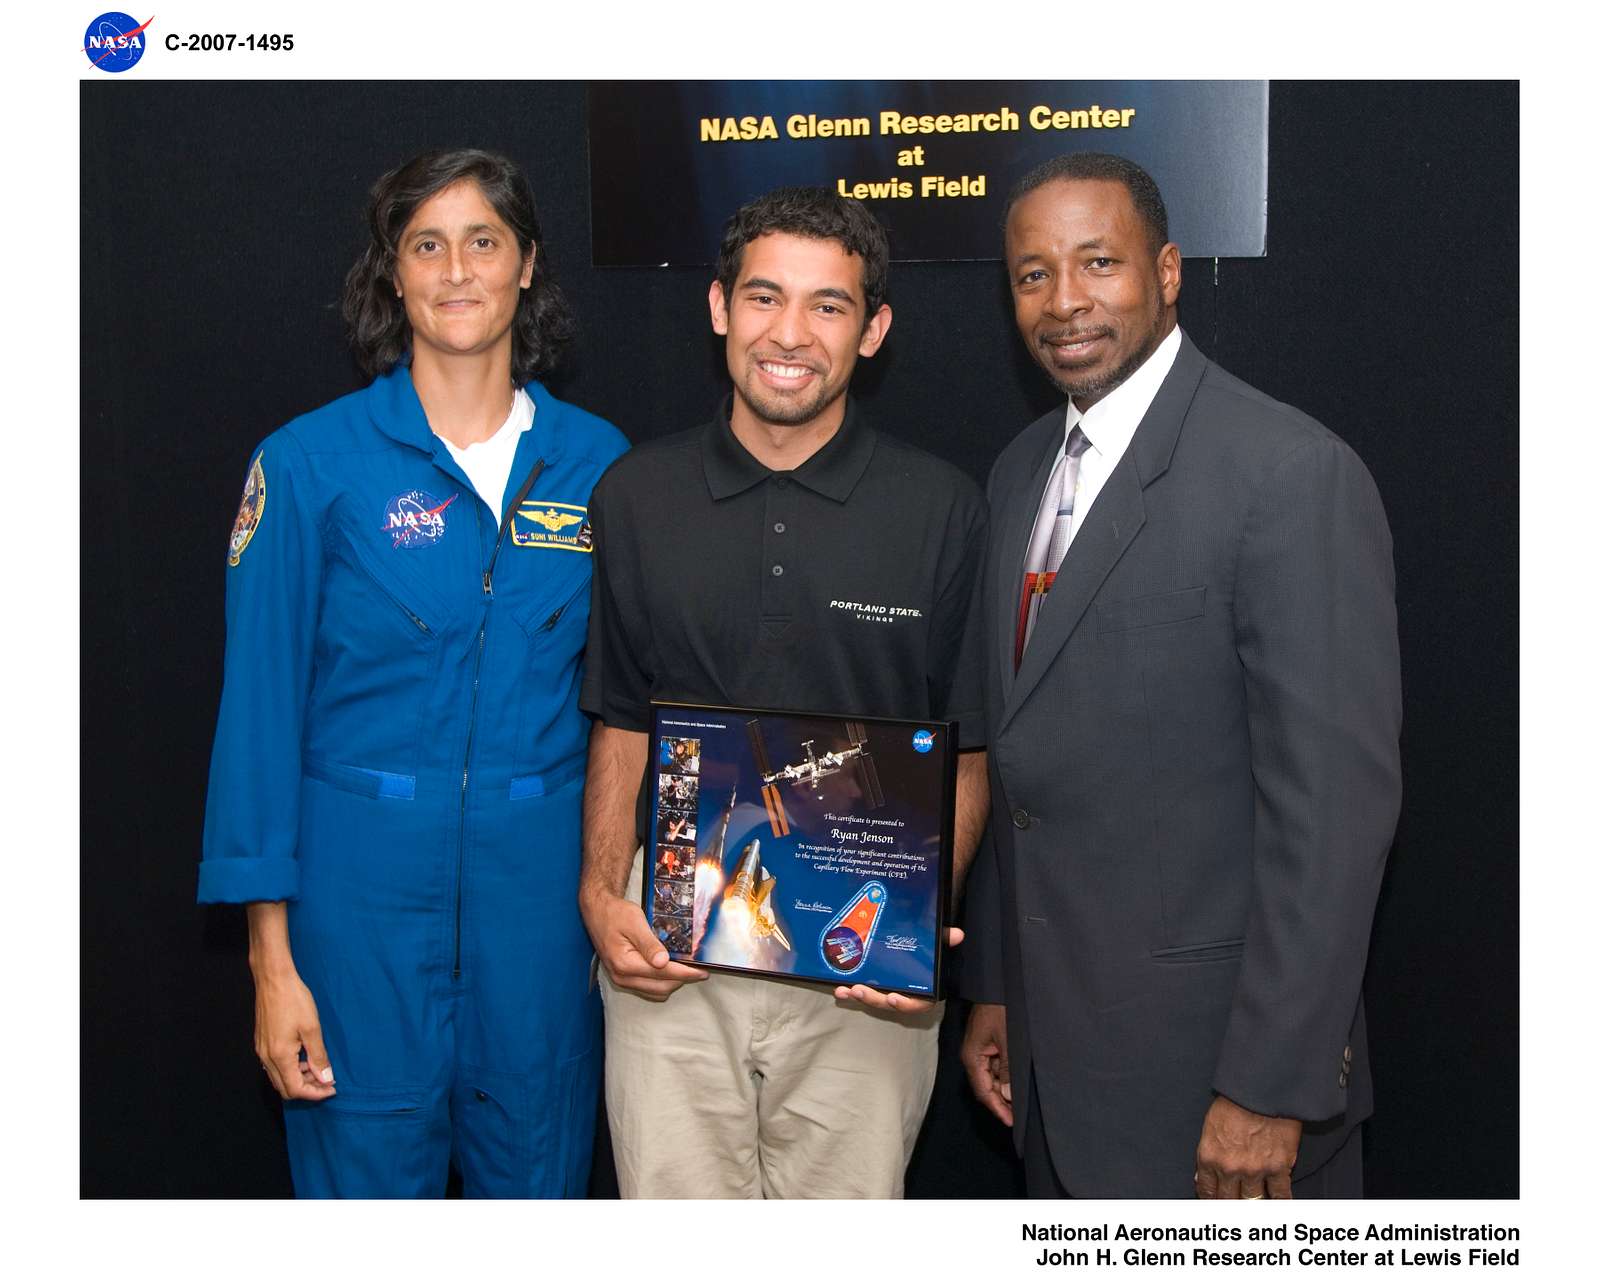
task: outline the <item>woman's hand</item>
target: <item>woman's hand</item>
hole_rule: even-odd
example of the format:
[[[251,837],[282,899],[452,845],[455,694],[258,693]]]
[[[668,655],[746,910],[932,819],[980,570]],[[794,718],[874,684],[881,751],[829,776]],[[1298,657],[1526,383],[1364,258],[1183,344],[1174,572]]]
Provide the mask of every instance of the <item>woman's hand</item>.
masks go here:
[[[250,903],[247,909],[250,931],[250,962],[255,981],[255,1049],[272,1085],[283,1099],[322,1100],[335,1094],[333,1071],[324,1047],[315,1000],[295,969],[288,942],[285,903]]]
[[[333,1074],[322,1039],[314,996],[293,971],[285,975],[256,977],[255,1050],[273,1086],[283,1098],[321,1100],[335,1094]]]

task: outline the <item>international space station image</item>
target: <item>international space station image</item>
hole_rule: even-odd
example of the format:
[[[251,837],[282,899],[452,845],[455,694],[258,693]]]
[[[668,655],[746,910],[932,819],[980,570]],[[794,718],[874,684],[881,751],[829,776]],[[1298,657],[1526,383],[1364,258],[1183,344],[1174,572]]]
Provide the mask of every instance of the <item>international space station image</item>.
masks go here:
[[[763,780],[762,795],[773,836],[780,839],[791,832],[778,783],[808,787],[813,794],[820,792],[822,779],[848,768],[854,769],[862,786],[868,808],[876,810],[883,806],[884,799],[875,761],[867,750],[867,737],[864,725],[860,721],[846,720],[840,722],[850,746],[839,750],[828,750],[819,756],[815,750],[815,738],[802,742],[805,759],[773,770],[759,717],[748,720],[746,725],[755,761]]]

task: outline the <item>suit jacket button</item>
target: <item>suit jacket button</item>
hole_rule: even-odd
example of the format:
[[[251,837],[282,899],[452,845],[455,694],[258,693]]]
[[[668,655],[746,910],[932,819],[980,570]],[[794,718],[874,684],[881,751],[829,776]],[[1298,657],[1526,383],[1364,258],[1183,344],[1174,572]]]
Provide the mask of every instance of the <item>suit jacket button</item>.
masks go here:
[[[1019,807],[1013,812],[1012,819],[1015,826],[1020,829],[1026,829],[1029,825],[1030,821],[1030,817],[1028,813],[1025,809]]]
[[[1346,1069],[1348,1070],[1352,1060],[1351,1048],[1347,1044],[1343,1051],[1343,1061]]]
[[[1338,1078],[1338,1084],[1341,1089],[1347,1087],[1348,1081],[1348,1073],[1345,1071],[1341,1071]]]

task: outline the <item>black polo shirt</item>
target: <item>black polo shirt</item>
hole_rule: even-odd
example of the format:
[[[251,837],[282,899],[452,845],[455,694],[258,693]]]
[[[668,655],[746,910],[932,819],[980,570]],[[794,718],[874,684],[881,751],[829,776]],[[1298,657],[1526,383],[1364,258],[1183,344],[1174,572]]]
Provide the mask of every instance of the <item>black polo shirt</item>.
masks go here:
[[[798,469],[774,473],[757,461],[732,435],[725,404],[717,418],[703,427],[640,445],[616,460],[594,489],[588,511],[594,535],[591,615],[581,707],[611,727],[648,732],[652,699],[849,715],[958,720],[961,748],[983,747],[980,619],[971,604],[985,542],[987,511],[979,487],[957,468],[861,422],[851,401],[839,432]]]

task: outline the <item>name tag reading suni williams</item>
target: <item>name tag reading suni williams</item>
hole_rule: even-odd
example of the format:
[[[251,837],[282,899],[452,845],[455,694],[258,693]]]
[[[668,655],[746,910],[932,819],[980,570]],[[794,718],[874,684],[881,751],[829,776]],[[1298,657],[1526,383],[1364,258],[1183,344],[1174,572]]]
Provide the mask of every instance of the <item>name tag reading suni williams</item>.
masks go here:
[[[568,550],[587,554],[592,553],[593,535],[587,516],[587,507],[582,505],[547,501],[525,501],[513,512],[511,532],[513,544],[519,547],[542,547]]]

